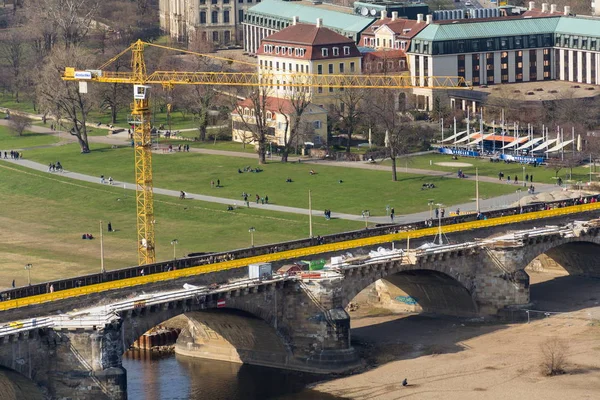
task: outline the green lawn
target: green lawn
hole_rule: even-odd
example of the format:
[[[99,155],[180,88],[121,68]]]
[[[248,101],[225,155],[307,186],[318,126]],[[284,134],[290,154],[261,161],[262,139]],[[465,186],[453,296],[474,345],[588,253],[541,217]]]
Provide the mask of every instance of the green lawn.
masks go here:
[[[0,149],[4,150],[21,149],[31,147],[47,145],[58,142],[58,138],[55,137],[48,134],[28,132],[24,132],[22,136],[17,136],[11,132],[11,130],[6,126],[0,125]]]
[[[2,94],[4,95],[0,95],[0,107],[17,110],[25,112],[38,114],[36,110],[34,110],[33,104],[31,101],[27,101],[23,100],[19,102],[15,101],[12,95],[6,94]]]
[[[397,215],[427,210],[427,199],[435,199],[449,205],[470,201],[474,197],[475,187],[474,181],[449,178],[399,174],[399,182],[392,182],[390,172],[305,164],[272,162],[262,167],[264,171],[260,173],[238,173],[238,168],[242,169],[246,166],[257,167],[257,160],[227,156],[203,155],[192,153],[153,154],[155,187],[199,193],[229,198],[240,201],[242,192],[250,193],[251,200],[257,193],[261,196],[268,195],[271,203],[304,208],[308,208],[308,189],[313,191],[313,208],[358,214],[364,209],[369,209],[373,215],[385,215],[386,204],[395,207]],[[110,176],[119,181],[133,182],[134,173],[132,148],[111,149],[107,146],[94,145],[91,154],[81,155],[76,144],[52,148],[27,151],[27,158],[46,164],[59,159],[66,169],[97,176]],[[492,183],[480,183],[480,192],[482,199],[512,192],[514,188]],[[438,188],[430,190],[421,190],[422,183],[434,183]],[[211,188],[210,181],[221,181],[222,188]],[[311,169],[315,169],[316,175],[308,174]],[[285,183],[288,177],[292,179],[293,183]]]
[[[135,192],[118,187],[75,181],[60,175],[34,171],[0,161],[0,200],[3,210],[0,221],[3,228],[0,232],[0,287],[8,287],[13,278],[23,285],[26,277],[23,264],[33,263],[32,278],[34,282],[98,271],[100,267],[99,221],[110,222],[117,232],[105,234],[105,262],[108,269],[137,264]],[[224,250],[249,246],[250,240],[248,228],[252,226],[256,228],[254,235],[256,244],[270,243],[308,236],[308,218],[301,215],[262,211],[254,208],[240,208],[229,212],[224,205],[194,201],[185,201],[158,195],[155,200],[157,259],[164,260],[173,257],[172,239],[177,238],[179,243],[176,249],[178,257],[191,252]],[[315,234],[324,234],[361,228],[363,223],[340,220],[326,221],[322,218],[314,218],[313,222]],[[81,239],[82,233],[92,233],[97,239],[89,241]]]
[[[219,141],[215,142],[210,140],[203,142],[198,142],[183,140],[167,139],[161,138],[159,143],[165,145],[172,144],[174,147],[180,144],[189,144],[193,148],[198,148],[218,150],[225,151],[237,152],[241,152],[255,154],[256,151],[253,145],[247,144],[246,143],[245,148],[242,143],[235,142],[231,141]]]
[[[426,154],[428,155],[410,157],[398,161],[399,170],[405,167],[405,161],[408,161],[407,168],[415,168],[440,171],[457,172],[460,168],[466,175],[474,175],[476,167],[480,176],[487,176],[497,178],[500,171],[504,173],[506,179],[509,175],[514,180],[514,176],[518,176],[519,180],[523,180],[523,167],[525,167],[525,174],[534,174],[534,182],[543,183],[555,183],[555,171],[542,165],[535,168],[531,165],[526,165],[515,163],[507,164],[503,162],[497,163],[491,163],[487,157],[483,159],[467,157],[459,157],[458,160],[452,160],[452,156],[439,154]],[[589,169],[586,167],[578,167],[573,169],[572,181],[582,180],[587,182],[589,178]],[[440,162],[459,162],[472,164],[472,167],[446,167],[435,164]],[[561,169],[558,175],[565,181],[569,179],[570,171],[567,169]],[[384,163],[389,165],[389,160]]]

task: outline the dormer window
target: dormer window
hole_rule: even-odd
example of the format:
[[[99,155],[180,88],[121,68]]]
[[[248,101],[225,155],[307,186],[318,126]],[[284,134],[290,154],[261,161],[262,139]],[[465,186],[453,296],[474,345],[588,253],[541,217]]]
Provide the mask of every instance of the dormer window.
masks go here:
[[[339,56],[339,49],[338,47],[334,47],[333,50],[333,56]]]
[[[328,57],[328,49],[326,48],[322,48],[322,56],[324,57]]]
[[[271,120],[272,118],[272,113],[269,111],[267,111],[266,116],[267,120]]]
[[[350,55],[350,47],[348,46],[344,46],[343,51],[345,56],[346,55]]]
[[[264,47],[264,52],[267,53],[268,51],[268,45],[265,44]]]
[[[279,54],[280,50],[280,46],[276,46],[275,49],[275,54]]]
[[[288,47],[288,54],[291,56],[293,53],[293,49],[292,47]]]

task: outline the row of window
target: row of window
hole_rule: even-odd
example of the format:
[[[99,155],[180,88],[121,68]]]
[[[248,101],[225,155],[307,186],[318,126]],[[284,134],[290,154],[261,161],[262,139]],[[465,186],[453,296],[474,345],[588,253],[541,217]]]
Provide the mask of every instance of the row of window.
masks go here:
[[[265,44],[263,48],[264,52],[265,53],[281,55],[286,55],[299,57],[303,57],[305,54],[305,49],[301,48],[281,46],[277,46]]]
[[[210,0],[210,4],[215,5],[219,4],[219,1],[223,2],[221,3],[224,4],[229,4],[231,0]],[[202,5],[203,5],[207,4],[207,0],[199,0],[199,4]],[[246,3],[250,4],[253,3],[253,0],[246,0]],[[239,0],[237,1],[239,4],[243,4],[244,2],[244,0]],[[259,3],[261,2],[261,0],[257,0],[254,2]]]
[[[223,44],[228,44],[231,42],[232,36],[230,31],[223,31],[222,40]],[[217,43],[221,43],[220,38],[221,40],[221,36],[219,31],[213,31],[211,35],[212,39],[213,42]],[[204,41],[208,41],[208,32],[206,31],[202,31],[202,40]]]
[[[303,57],[305,54],[305,48],[296,48],[290,47],[265,44],[263,48],[264,53],[280,55],[286,55],[299,57]],[[332,47],[332,56],[340,56],[340,47]],[[324,58],[329,56],[329,48],[321,48],[321,54]],[[347,56],[350,55],[350,46],[343,46],[343,55]]]
[[[392,42],[392,40],[383,38],[381,42],[382,46],[381,47],[397,49],[406,50],[406,46],[407,42],[403,40],[396,40]],[[369,38],[365,37],[363,41],[364,46],[371,47],[380,47],[380,39],[381,38]]]
[[[571,37],[568,35],[564,35],[556,34],[556,46],[563,47],[577,48],[581,49],[600,50],[599,46],[600,42],[597,38],[577,37]]]
[[[221,23],[225,24],[230,23],[230,10],[226,10],[222,12],[222,18]],[[210,16],[211,14],[211,24],[219,24],[219,11],[211,11]],[[200,24],[207,24],[207,11],[200,11]],[[243,10],[239,10],[239,18],[242,19],[243,17]]]
[[[305,73],[309,73],[308,65],[306,65],[306,70],[304,64],[295,64],[276,61],[274,62],[270,60],[268,62],[261,59],[259,62],[260,68],[265,68],[274,69],[277,71],[287,72],[285,71],[293,72],[293,65],[295,65],[295,72]],[[349,62],[349,72],[353,73],[356,72],[356,66],[355,62]],[[346,72],[345,69],[345,63],[339,63],[338,72],[342,74]],[[328,74],[334,74],[335,66],[331,62],[328,66]],[[323,74],[323,65],[319,64],[317,67],[317,74]]]

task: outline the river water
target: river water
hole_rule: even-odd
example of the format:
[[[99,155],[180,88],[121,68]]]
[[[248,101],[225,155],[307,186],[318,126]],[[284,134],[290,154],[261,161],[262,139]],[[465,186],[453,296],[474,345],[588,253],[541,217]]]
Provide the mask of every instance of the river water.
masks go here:
[[[291,400],[335,400],[337,397],[305,389],[307,384],[323,379],[324,377],[277,369],[184,357],[172,354],[163,356],[131,350],[123,357],[123,365],[127,372],[128,396],[129,400],[262,400],[270,399]]]

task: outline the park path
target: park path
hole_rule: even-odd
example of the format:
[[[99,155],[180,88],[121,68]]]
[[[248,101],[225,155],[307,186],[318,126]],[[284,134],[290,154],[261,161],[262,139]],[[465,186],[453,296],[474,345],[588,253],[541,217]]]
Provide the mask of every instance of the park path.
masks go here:
[[[521,195],[516,192],[488,199],[480,199],[480,208],[481,212],[505,207],[518,201]],[[340,167],[390,171],[390,166],[359,162],[344,162],[332,161],[308,160],[301,162],[306,163],[336,166]],[[258,204],[250,202],[251,207],[265,210],[305,215],[309,214],[309,209],[272,204]],[[226,205],[232,205],[243,206],[243,202],[238,199],[233,199],[186,192],[190,199]],[[74,137],[67,132],[58,132],[42,126],[32,125],[30,130],[37,133],[45,133],[57,136],[61,140],[52,146],[54,146],[76,141]],[[255,154],[249,153],[197,148],[191,148],[190,151],[195,153],[248,158],[256,158]],[[126,135],[116,135],[108,136],[89,136],[89,142],[123,146],[128,143]],[[401,215],[401,210],[396,210],[395,223],[410,223],[424,220],[430,218],[430,212],[426,211],[412,214]],[[18,160],[4,159],[2,161],[16,164],[49,174],[47,166],[27,159],[25,154],[25,159]],[[399,168],[399,172],[405,172],[423,175],[436,176],[443,176],[458,179],[455,173],[407,168]],[[72,179],[100,184],[100,178],[71,171],[67,169],[61,175]],[[477,209],[475,201],[458,204],[444,204],[450,210],[458,209],[465,211]],[[365,221],[361,215],[333,212],[331,217],[354,221]],[[154,193],[174,197],[179,197],[179,191],[154,187]],[[556,190],[556,185],[535,183],[537,192],[545,192]],[[390,218],[386,216],[374,216],[369,218],[369,223],[390,223]],[[135,185],[130,182],[114,182],[113,185],[120,186],[130,190],[135,190]],[[481,182],[489,182],[498,183],[497,179],[490,177],[480,177]],[[323,215],[323,210],[313,210],[313,216]],[[7,125],[8,121],[0,120],[0,125]],[[15,149],[25,151],[28,149]]]

